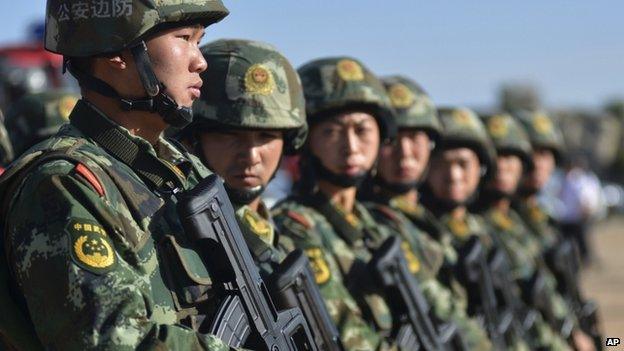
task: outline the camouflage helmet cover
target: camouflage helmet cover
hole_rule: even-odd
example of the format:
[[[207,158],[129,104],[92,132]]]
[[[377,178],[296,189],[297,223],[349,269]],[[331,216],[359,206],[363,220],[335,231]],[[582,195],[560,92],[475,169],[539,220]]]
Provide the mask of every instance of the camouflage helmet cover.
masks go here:
[[[337,111],[345,111],[352,108],[369,110],[375,117],[380,126],[381,138],[384,140],[393,139],[396,133],[396,127],[394,119],[394,113],[389,98],[381,81],[367,68],[359,61],[350,57],[330,57],[311,61],[302,66],[298,70],[303,86],[306,103],[306,107],[309,125],[313,123],[320,117],[325,117]]]
[[[423,129],[432,134],[435,138],[439,137],[441,130],[441,126],[435,106],[427,94],[417,83],[410,79],[402,76],[389,76],[381,79],[388,93],[392,105],[396,112],[396,123],[398,128],[412,128]]]
[[[272,46],[261,42],[242,40],[220,40],[204,45],[201,49],[210,69],[203,73],[202,96],[193,104],[194,120],[188,130],[204,125],[217,125],[247,129],[280,129],[289,130],[286,134],[285,143],[287,151],[293,152],[304,143],[307,132],[307,126],[305,114],[305,103],[299,77],[287,59]]]
[[[517,118],[521,121],[528,133],[530,141],[534,149],[543,148],[552,150],[558,160],[561,160],[564,150],[564,144],[563,137],[560,130],[555,124],[553,120],[546,112],[542,111],[528,112],[530,111],[521,111],[517,112]]]
[[[437,110],[443,127],[440,150],[452,148],[465,147],[473,149],[477,154],[481,163],[486,166],[488,170],[487,174],[492,176],[495,165],[496,151],[488,134],[484,125],[476,113],[469,109],[464,107],[442,107]]]
[[[6,121],[6,127],[10,135],[14,150],[16,154],[20,154],[36,143],[56,133],[62,124],[67,122],[70,114],[79,98],[77,95],[61,90],[55,90],[47,92],[26,95],[13,104],[7,112]]]
[[[220,0],[47,0],[46,21],[45,48],[50,51],[71,57],[86,57],[121,51],[138,41],[157,27],[164,24],[182,22],[199,22],[206,26],[219,21],[229,13]]]
[[[532,151],[531,143],[523,126],[513,117],[509,114],[505,113],[497,113],[499,114],[482,115],[489,135],[496,149],[499,154],[511,153],[519,157],[525,164],[526,168],[531,168],[533,164],[531,155]]]

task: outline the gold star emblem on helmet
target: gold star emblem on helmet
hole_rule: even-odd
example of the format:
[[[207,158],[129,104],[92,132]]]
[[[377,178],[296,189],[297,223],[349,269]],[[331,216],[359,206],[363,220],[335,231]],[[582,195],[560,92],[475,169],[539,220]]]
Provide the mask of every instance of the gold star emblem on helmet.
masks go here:
[[[389,89],[389,94],[393,107],[398,108],[408,108],[413,104],[415,99],[414,94],[410,91],[408,87],[403,84],[400,83],[392,85]]]
[[[269,95],[273,93],[275,87],[275,83],[273,75],[269,69],[264,66],[260,64],[253,64],[246,72],[244,80],[246,92],[251,93],[263,95]]]
[[[458,109],[453,111],[452,117],[454,122],[459,125],[462,126],[472,127],[474,123],[472,115],[470,112],[464,109]]]
[[[500,115],[496,115],[489,120],[488,125],[488,129],[491,135],[496,138],[500,138],[506,136],[508,133],[508,127],[504,117]]]
[[[541,134],[547,134],[551,132],[553,128],[551,120],[545,114],[541,113],[538,113],[534,115],[533,122],[533,126],[536,131]]]
[[[362,68],[358,63],[353,60],[347,59],[343,59],[338,62],[336,67],[338,75],[342,80],[347,81],[360,81],[364,79],[364,74]]]

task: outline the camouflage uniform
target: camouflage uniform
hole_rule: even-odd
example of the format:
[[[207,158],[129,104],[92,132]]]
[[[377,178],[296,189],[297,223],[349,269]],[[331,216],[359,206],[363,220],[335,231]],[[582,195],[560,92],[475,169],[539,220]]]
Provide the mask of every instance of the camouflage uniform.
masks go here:
[[[55,134],[63,124],[68,122],[69,115],[80,97],[76,95],[63,90],[55,90],[46,92],[26,95],[13,104],[7,112],[6,120],[5,124],[9,133],[12,137],[12,145],[16,154],[19,155],[35,144]]]
[[[507,254],[510,259],[511,272],[514,280],[527,289],[530,285],[531,279],[539,272],[546,281],[546,296],[548,300],[540,302],[541,310],[559,321],[565,320],[569,313],[566,303],[556,289],[556,280],[545,264],[542,259],[541,245],[530,232],[518,214],[512,208],[505,212],[495,207],[490,207],[485,210],[483,216],[492,229],[490,233],[495,237],[498,244]],[[507,114],[499,114],[491,116],[487,116],[485,120],[488,132],[499,154],[510,154],[518,156],[522,161],[526,170],[532,168],[531,147],[528,137],[517,121]],[[535,325],[534,347],[547,347],[551,349],[567,349],[566,343],[540,318]],[[525,290],[525,297],[532,303],[529,292]]]
[[[438,110],[443,129],[440,145],[442,150],[463,147],[471,148],[478,156],[480,164],[486,168],[481,181],[492,177],[495,167],[495,151],[480,119],[474,112],[466,108],[442,108]],[[480,216],[468,212],[461,218],[455,218],[449,212],[450,208],[440,207],[429,189],[425,189],[429,192],[422,199],[438,217],[439,221],[445,228],[441,242],[452,247],[458,252],[464,249],[471,239],[476,236],[488,253],[495,249],[495,243],[490,235],[488,226]],[[515,350],[527,350],[529,347],[526,341],[517,335],[512,335],[505,340],[509,348]],[[476,313],[481,303],[481,297],[476,295],[470,296],[474,291],[469,291],[469,313],[472,315]],[[511,287],[512,291],[518,287]]]
[[[545,148],[551,150],[555,157],[557,162],[561,162],[564,150],[563,142],[563,138],[560,131],[555,125],[551,118],[545,112],[539,111],[534,113],[524,112],[517,112],[518,118],[522,123],[526,130],[533,148]],[[514,205],[520,215],[530,228],[533,235],[536,235],[542,246],[543,254],[557,244],[561,239],[561,235],[556,228],[555,222],[537,202],[529,200],[530,196],[525,196],[517,201]]]
[[[424,207],[409,202],[389,189],[384,189],[385,181],[376,181],[371,199],[366,205],[378,223],[383,223],[404,240],[404,252],[410,268],[417,278],[428,301],[432,306],[435,317],[442,321],[451,321],[455,322],[468,346],[472,350],[489,350],[493,347],[486,334],[476,321],[468,317],[466,312],[467,304],[465,293],[456,280],[448,276],[442,277],[445,267],[454,264],[457,255],[452,246],[448,245],[444,247],[431,236],[440,234],[439,227],[434,218],[426,213]],[[396,113],[396,122],[398,129],[416,129],[426,131],[434,141],[439,135],[441,128],[434,105],[426,94],[415,82],[403,77],[397,76],[382,79]],[[427,219],[429,223],[423,224]]]
[[[342,296],[338,296],[332,291],[326,288],[333,279],[342,282],[357,302],[357,306],[349,306],[353,309],[360,308],[366,320],[383,335],[388,336],[393,326],[391,312],[383,296],[383,292],[371,278],[365,266],[371,257],[371,250],[380,245],[390,234],[385,228],[380,228],[362,204],[356,204],[355,214],[347,214],[320,194],[316,194],[314,199],[308,198],[304,199],[292,197],[278,204],[273,210],[276,225],[283,234],[290,237],[296,247],[304,250],[312,264],[315,275],[330,311],[340,304]],[[362,349],[373,349],[373,343]],[[327,218],[327,213],[332,213],[331,218]],[[322,206],[324,211],[318,210]]]
[[[317,281],[322,287],[323,282],[332,279],[344,280],[345,284],[363,312],[366,320],[382,335],[389,336],[394,326],[390,309],[384,298],[383,290],[372,279],[366,268],[366,263],[372,258],[371,250],[380,245],[382,241],[390,235],[386,228],[380,227],[362,204],[356,202],[352,213],[347,213],[336,204],[332,203],[321,193],[317,191],[312,194],[291,197],[276,205],[273,212],[277,226],[283,234],[291,237],[297,247],[303,249],[308,255],[317,273]],[[370,112],[378,121],[382,140],[391,138],[395,132],[388,98],[380,81],[357,60],[347,57],[337,57],[316,60],[304,65],[299,70],[303,85],[309,124],[331,116],[337,112],[355,108]],[[304,175],[314,183],[315,176],[319,176],[318,169],[306,169],[314,173]],[[304,149],[302,157],[303,161],[309,161],[311,157],[310,152]]]
[[[11,286],[18,310],[32,323],[38,340],[44,347],[69,350],[157,348],[227,350],[225,343],[207,333],[218,300],[209,273],[194,244],[184,235],[171,194],[174,189],[189,189],[209,173],[197,159],[183,153],[162,138],[153,145],[113,122],[87,101],[80,100],[70,115],[71,124],[65,126],[53,137],[32,148],[9,168],[1,178],[4,223],[3,244],[11,277]],[[228,13],[219,1],[160,1],[156,3],[134,1],[119,9],[118,17],[81,19],[73,10],[69,16],[65,11],[75,2],[50,0],[48,4],[46,48],[70,56],[86,56],[118,51],[137,37],[134,29],[140,28],[139,36],[159,24],[188,19],[200,21],[205,25],[216,22]],[[6,286],[0,292],[6,298]]]
[[[203,152],[199,147],[197,133],[209,130],[253,129],[284,130],[284,151],[288,154],[293,153],[303,145],[307,132],[304,98],[299,77],[286,58],[270,45],[258,42],[241,40],[218,40],[202,47],[202,52],[210,68],[205,74],[201,98],[193,104],[194,120],[181,134],[191,143],[200,158]],[[324,298],[330,314],[337,326],[344,344],[350,350],[360,350],[373,349],[379,342],[379,337],[362,320],[360,310],[344,286],[339,276],[327,277],[327,264],[337,265],[333,261],[322,259],[324,253],[316,248],[305,247],[306,251],[312,262],[321,293]],[[267,276],[295,246],[290,237],[279,234],[266,207],[262,201],[257,212],[244,204],[234,202],[238,221],[250,250],[263,275]],[[301,228],[306,233],[308,228]]]

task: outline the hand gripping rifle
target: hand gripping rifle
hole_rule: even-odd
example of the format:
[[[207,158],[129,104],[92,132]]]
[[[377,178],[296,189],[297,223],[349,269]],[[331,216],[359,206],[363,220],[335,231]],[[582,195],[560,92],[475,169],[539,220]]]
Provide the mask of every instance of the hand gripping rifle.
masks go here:
[[[216,175],[211,175],[204,179],[194,188],[177,195],[178,202],[177,207],[179,216],[187,236],[195,241],[207,263],[214,281],[223,289],[225,297],[220,304],[210,332],[232,347],[245,347],[257,350],[276,351],[295,350],[300,351],[317,349],[308,326],[300,309],[277,310],[260,275],[236,221],[233,208],[225,191],[222,180]]]

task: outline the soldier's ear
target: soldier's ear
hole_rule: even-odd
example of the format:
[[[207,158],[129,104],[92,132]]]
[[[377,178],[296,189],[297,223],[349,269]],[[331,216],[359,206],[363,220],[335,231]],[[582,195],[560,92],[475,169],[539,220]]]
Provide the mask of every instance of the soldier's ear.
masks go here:
[[[124,70],[128,68],[128,64],[129,60],[131,57],[131,55],[128,50],[124,50],[124,52],[123,52],[105,57],[106,63],[109,67],[114,69],[117,70]]]

